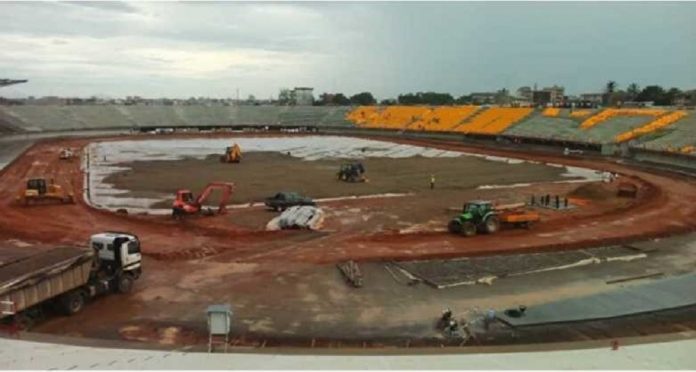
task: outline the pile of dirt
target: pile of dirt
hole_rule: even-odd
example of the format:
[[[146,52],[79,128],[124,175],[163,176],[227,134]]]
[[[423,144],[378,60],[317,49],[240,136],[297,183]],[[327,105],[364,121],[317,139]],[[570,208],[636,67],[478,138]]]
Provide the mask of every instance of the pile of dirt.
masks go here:
[[[589,183],[580,186],[567,195],[570,198],[583,199],[598,202],[605,202],[616,198],[617,192],[617,185],[614,183]]]

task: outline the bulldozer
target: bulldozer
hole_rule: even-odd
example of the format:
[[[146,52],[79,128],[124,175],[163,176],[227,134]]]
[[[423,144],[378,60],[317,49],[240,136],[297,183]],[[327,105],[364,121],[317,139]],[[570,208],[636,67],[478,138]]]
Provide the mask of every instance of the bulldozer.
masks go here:
[[[242,156],[241,149],[238,144],[234,143],[233,146],[226,147],[225,154],[220,157],[220,161],[224,163],[240,163]]]
[[[69,204],[74,203],[73,193],[66,193],[60,185],[55,184],[53,180],[47,182],[46,179],[40,178],[34,178],[27,181],[25,189],[17,197],[17,202],[24,204],[24,205],[37,204],[48,202],[57,202],[63,204]]]
[[[226,206],[235,187],[234,183],[218,182],[213,182],[208,184],[199,196],[195,197],[191,191],[187,189],[181,189],[176,192],[176,196],[172,206],[172,217],[176,219],[181,219],[187,216],[202,214],[212,215],[213,214],[222,214],[226,213]],[[217,212],[203,208],[203,204],[215,189],[220,189],[222,193]]]
[[[448,225],[449,232],[466,236],[474,236],[479,232],[488,234],[492,234],[499,231],[502,223],[508,224],[513,226],[529,228],[534,223],[539,221],[540,217],[538,213],[526,211],[518,208],[503,206],[494,207],[491,201],[474,200],[466,203],[463,208],[462,213],[450,221]]]
[[[352,163],[346,163],[342,164],[337,174],[338,179],[342,181],[349,182],[368,182],[367,178],[364,176],[365,170],[364,165],[360,162],[354,162]]]

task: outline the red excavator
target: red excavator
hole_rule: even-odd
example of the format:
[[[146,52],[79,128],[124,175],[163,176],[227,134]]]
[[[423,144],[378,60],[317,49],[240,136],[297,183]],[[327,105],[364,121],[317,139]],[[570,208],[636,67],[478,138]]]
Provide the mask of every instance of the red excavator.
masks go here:
[[[207,185],[203,191],[198,197],[194,197],[193,193],[189,190],[185,189],[178,190],[172,206],[172,216],[176,219],[180,219],[186,216],[195,215],[204,212],[202,208],[203,204],[215,189],[220,189],[222,194],[217,212],[217,214],[224,214],[226,211],[226,205],[235,187],[234,183],[220,182],[212,182]],[[214,214],[211,210],[208,214]]]

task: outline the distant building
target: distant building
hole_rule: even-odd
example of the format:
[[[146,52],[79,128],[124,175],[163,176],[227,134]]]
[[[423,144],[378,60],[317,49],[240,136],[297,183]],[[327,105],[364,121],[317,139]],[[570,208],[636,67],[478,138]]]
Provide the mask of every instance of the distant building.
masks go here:
[[[314,101],[313,92],[313,88],[307,87],[295,87],[291,92],[292,102],[296,105],[312,105]]]
[[[494,104],[496,99],[497,93],[493,92],[475,92],[470,94],[471,103],[479,105],[484,104]]]
[[[604,94],[602,93],[584,93],[586,94],[581,94],[580,97],[581,101],[583,101],[594,104],[599,105],[601,105],[603,101]]]
[[[565,100],[564,95],[564,87],[555,85],[551,87],[546,87],[540,90],[534,90],[532,93],[532,100],[536,106],[546,106],[548,105],[559,106],[563,105]]]
[[[525,99],[528,101],[532,101],[533,95],[533,91],[531,87],[527,86],[523,86],[523,87],[518,88],[516,94],[517,94],[517,98],[521,99]]]
[[[677,106],[696,106],[696,90],[689,90],[691,91],[686,91],[679,94],[675,96],[672,102],[672,105]]]

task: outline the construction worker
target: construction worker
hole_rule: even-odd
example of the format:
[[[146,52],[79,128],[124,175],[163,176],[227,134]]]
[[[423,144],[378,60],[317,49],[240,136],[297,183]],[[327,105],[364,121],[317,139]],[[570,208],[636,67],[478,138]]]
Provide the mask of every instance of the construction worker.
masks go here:
[[[433,175],[431,175],[430,180],[430,189],[434,189],[435,183],[435,176]]]

